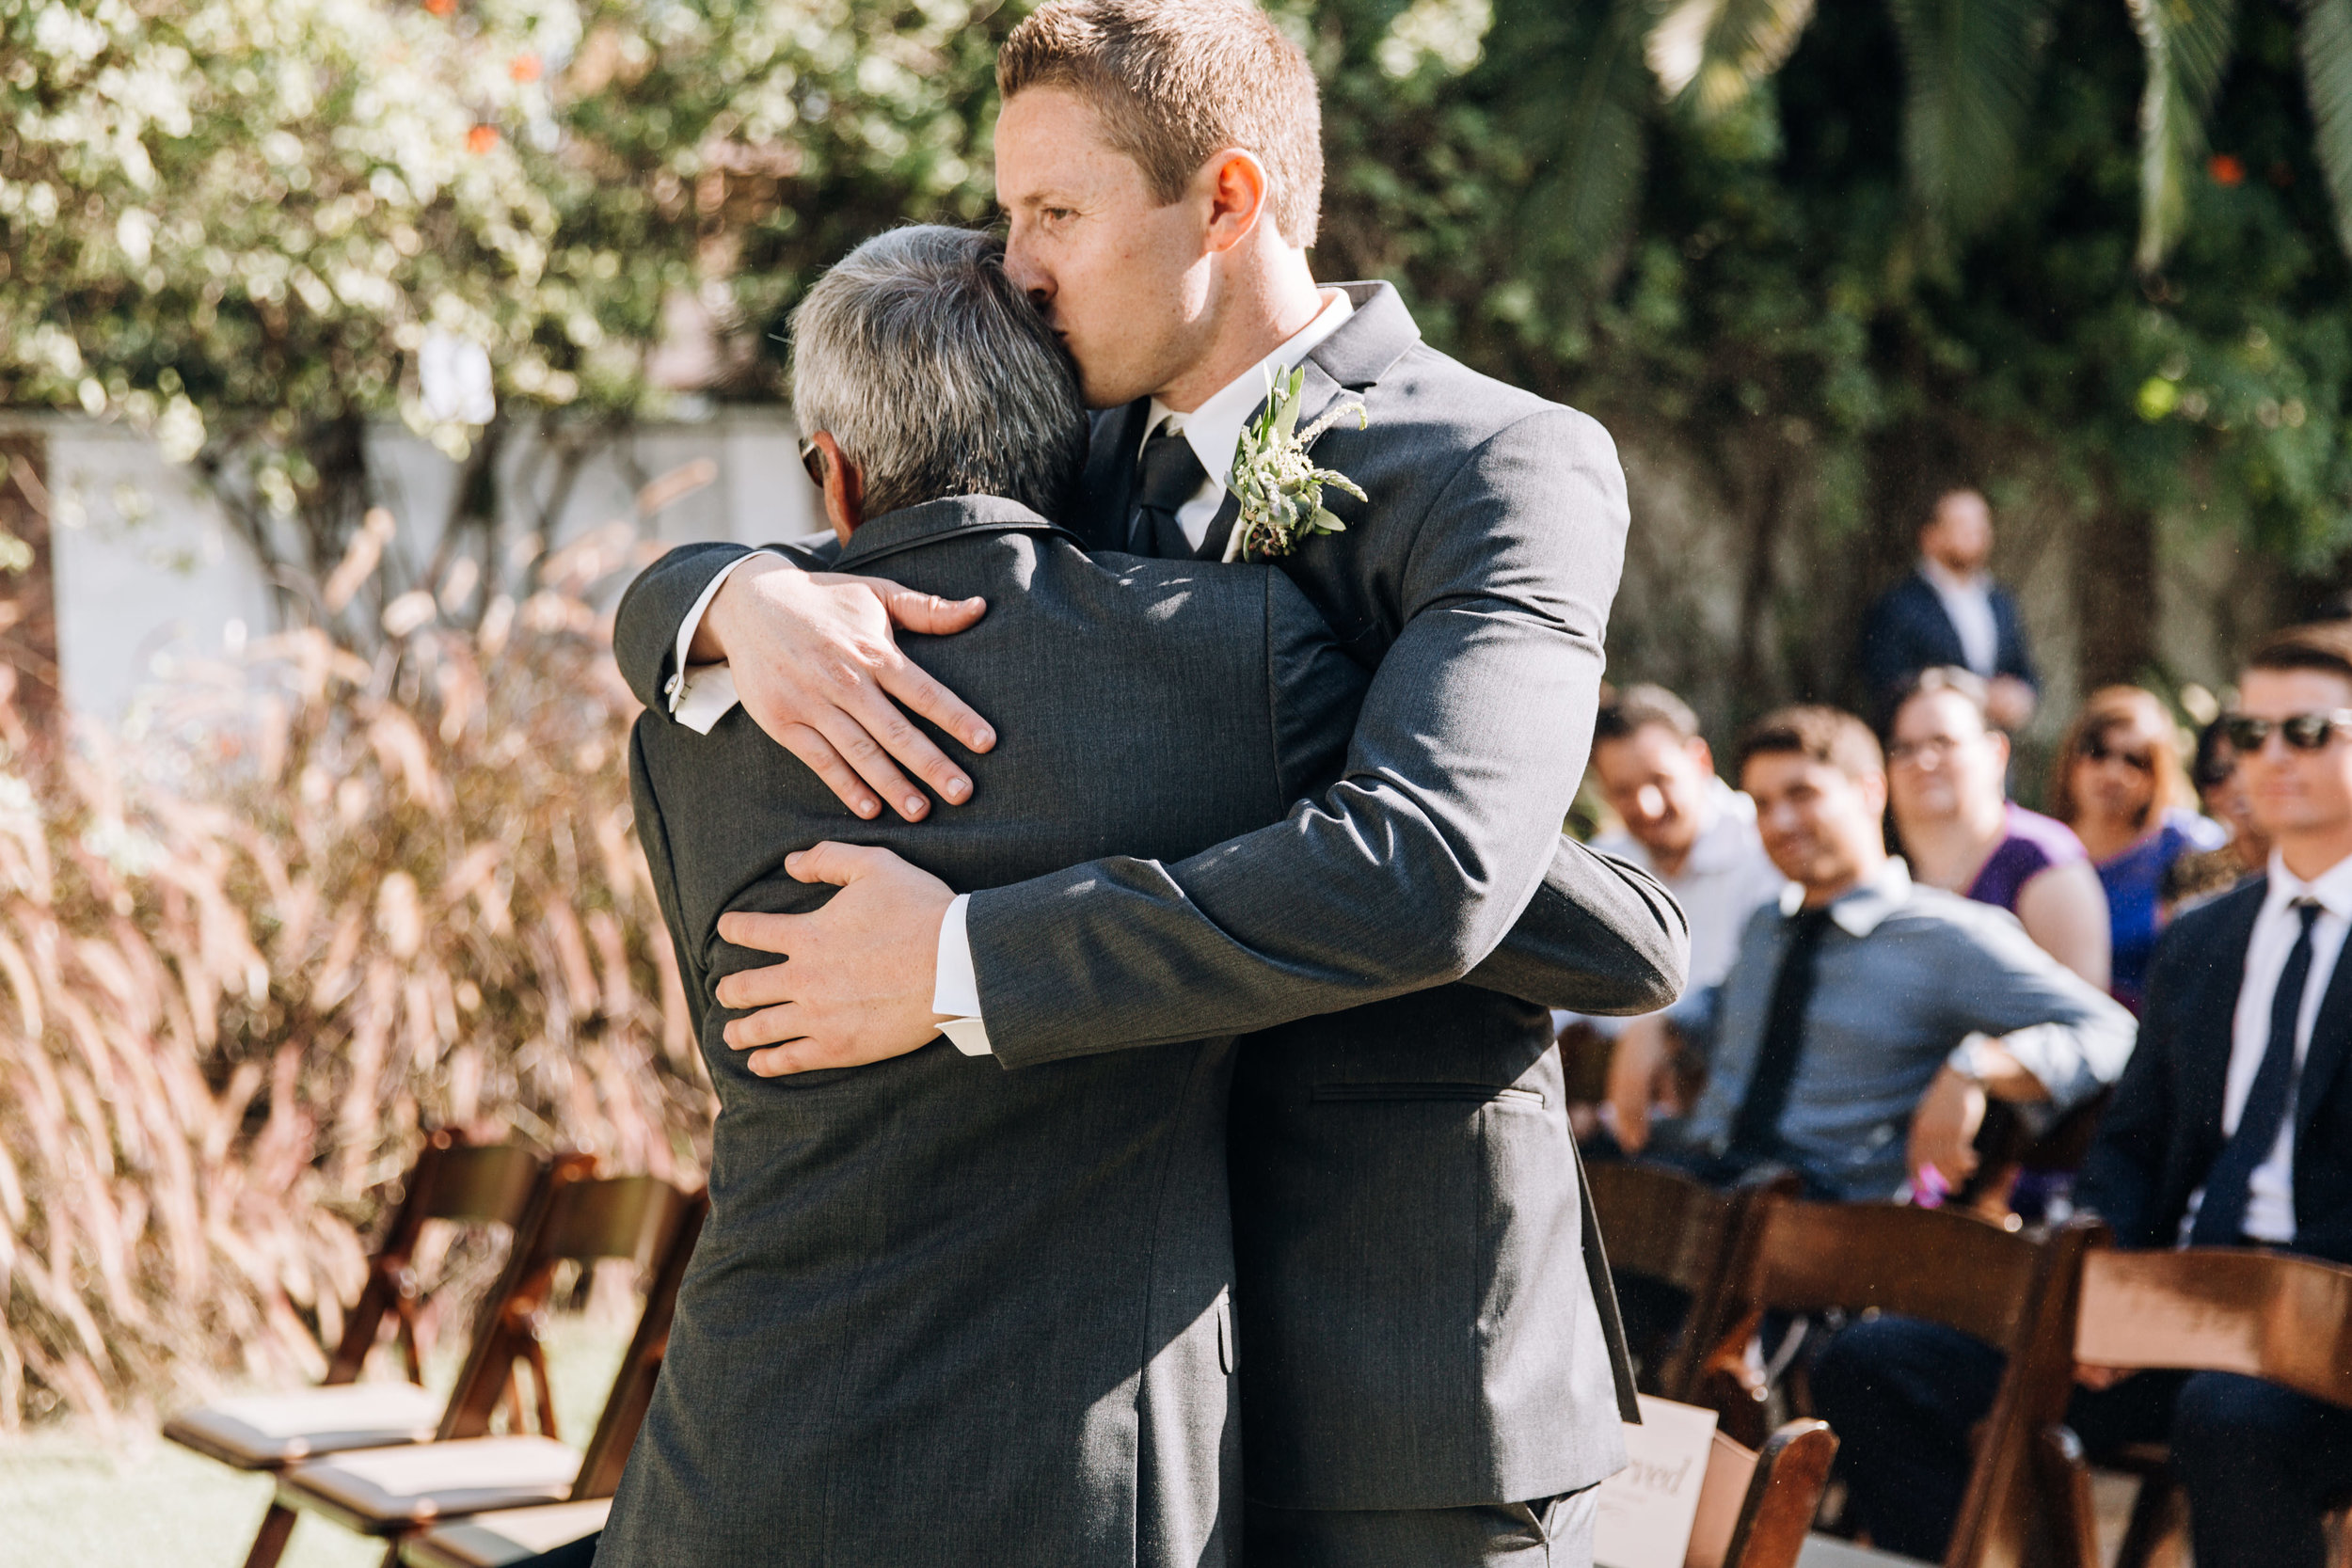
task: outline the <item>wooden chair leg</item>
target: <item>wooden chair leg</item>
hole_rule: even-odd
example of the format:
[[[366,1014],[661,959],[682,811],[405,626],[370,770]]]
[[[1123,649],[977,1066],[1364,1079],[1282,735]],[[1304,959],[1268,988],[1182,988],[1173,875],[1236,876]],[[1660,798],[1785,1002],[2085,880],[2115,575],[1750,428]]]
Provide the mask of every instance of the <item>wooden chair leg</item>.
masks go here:
[[[2038,1459],[2053,1546],[2067,1568],[2100,1568],[2095,1511],[2089,1470],[2078,1436],[2068,1428],[2060,1425],[2042,1431]]]
[[[246,1561],[246,1568],[276,1568],[285,1550],[297,1517],[295,1512],[273,1500],[266,1511]]]
[[[2168,1476],[2150,1476],[2142,1480],[2117,1559],[2115,1568],[2180,1568],[2186,1560],[2185,1543],[2187,1521],[2185,1497],[2176,1481]]]

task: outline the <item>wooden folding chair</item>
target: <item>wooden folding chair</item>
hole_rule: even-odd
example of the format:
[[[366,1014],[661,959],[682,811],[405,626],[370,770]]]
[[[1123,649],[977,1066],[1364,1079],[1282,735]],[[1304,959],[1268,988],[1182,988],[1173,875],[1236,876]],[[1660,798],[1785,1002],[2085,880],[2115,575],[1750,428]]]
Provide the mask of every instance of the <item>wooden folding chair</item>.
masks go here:
[[[287,1469],[278,1476],[278,1502],[288,1509],[316,1513],[357,1532],[388,1540],[387,1566],[396,1562],[402,1538],[437,1521],[505,1509],[593,1499],[615,1484],[652,1387],[682,1271],[707,1201],[651,1176],[564,1179],[560,1172],[545,1205],[510,1262],[501,1309],[485,1322],[435,1440],[421,1445],[352,1451]],[[507,1370],[538,1349],[537,1331],[559,1263],[590,1264],[607,1258],[652,1261],[653,1288],[595,1436],[584,1454],[557,1440],[544,1422],[538,1433],[490,1434],[490,1422]]]
[[[1694,1398],[1707,1353],[1724,1319],[1724,1289],[1728,1280],[1743,1276],[1751,1262],[1766,1197],[1776,1193],[1794,1193],[1796,1180],[1790,1176],[1774,1184],[1724,1192],[1664,1167],[1640,1164],[1588,1164],[1585,1171],[1613,1274],[1664,1284],[1690,1296],[1690,1307],[1670,1340],[1645,1359],[1639,1381],[1643,1391],[1687,1402],[1708,1402]]]
[[[2277,1383],[2314,1399],[2352,1408],[2352,1267],[2253,1249],[2191,1248],[2168,1251],[2094,1252],[2085,1264],[2072,1350],[2077,1362],[2118,1369],[2227,1371]],[[2101,1460],[2141,1476],[2141,1485],[2115,1568],[2142,1568],[2165,1551],[2185,1561],[2185,1504],[2164,1446],[2154,1443]],[[2064,1546],[2079,1568],[2099,1568],[2088,1464],[2072,1432],[2056,1427],[2043,1433],[2042,1459],[2054,1476],[2053,1495],[2061,1514]],[[2352,1557],[2352,1528],[2339,1516],[2334,1556],[2339,1566]]]
[[[516,1144],[472,1146],[453,1130],[432,1133],[411,1170],[321,1385],[310,1388],[219,1401],[175,1416],[163,1428],[165,1437],[241,1470],[272,1471],[327,1453],[426,1441],[435,1434],[446,1406],[422,1386],[422,1354],[417,1338],[417,1314],[422,1299],[413,1259],[428,1221],[518,1228],[546,1190],[551,1167],[546,1157]],[[405,1382],[358,1381],[389,1318],[407,1375]],[[294,1515],[272,1506],[248,1558],[249,1568],[270,1568],[282,1553]]]
[[[1740,1307],[1740,1323],[1720,1348],[1725,1354],[1767,1310],[1800,1314],[1890,1312],[1942,1324],[2002,1350],[2008,1364],[1991,1412],[1979,1431],[1978,1451],[1945,1568],[1990,1568],[2024,1561],[2047,1516],[2035,1458],[2038,1435],[2061,1417],[2072,1382],[2072,1316],[2085,1252],[2104,1232],[2092,1222],[2073,1223],[2042,1240],[1962,1212],[1886,1204],[1825,1204],[1777,1198],[1768,1201],[1745,1276],[1730,1282],[1725,1297]]]
[[[567,1501],[493,1512],[433,1526],[404,1542],[401,1558],[415,1568],[499,1568],[572,1544],[601,1529],[637,1433],[651,1401],[675,1314],[676,1297],[707,1210],[707,1193],[691,1194],[667,1245],[658,1254],[644,1308]]]
[[[1684,1568],[1793,1568],[1823,1493],[1838,1441],[1824,1422],[1807,1418],[1788,1422],[1771,1434],[1760,1450],[1751,1449],[1720,1432],[1714,1435]]]

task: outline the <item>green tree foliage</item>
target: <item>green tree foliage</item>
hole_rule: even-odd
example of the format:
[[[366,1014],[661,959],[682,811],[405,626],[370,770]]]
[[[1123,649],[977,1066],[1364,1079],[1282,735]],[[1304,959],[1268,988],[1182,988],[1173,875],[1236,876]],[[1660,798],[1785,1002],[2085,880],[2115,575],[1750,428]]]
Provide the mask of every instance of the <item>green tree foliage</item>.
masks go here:
[[[1325,81],[1328,182],[1321,272],[1397,279],[1432,339],[1492,371],[1598,411],[1631,439],[1693,454],[1750,552],[1740,660],[1758,691],[1825,684],[1871,570],[1890,560],[1918,483],[1997,469],[2092,521],[2105,582],[2145,588],[2158,516],[2192,516],[2321,575],[2352,537],[2343,213],[2331,172],[2352,167],[2352,0],[1276,0]],[[472,463],[471,515],[493,515],[492,460],[510,431],[596,433],[699,379],[734,397],[776,397],[785,315],[815,272],[869,231],[903,218],[986,221],[993,51],[1024,8],[953,0],[230,0],[135,12],[118,0],[0,0],[1,400],[105,410],[151,426],[301,546],[278,550],[314,577],[337,561],[367,499],[359,421],[397,411]],[[481,427],[424,406],[418,365],[437,330],[488,352],[501,413]],[[2092,674],[2134,673],[2147,640],[2086,601]],[[1795,591],[1805,552],[1836,548],[1865,568]]]

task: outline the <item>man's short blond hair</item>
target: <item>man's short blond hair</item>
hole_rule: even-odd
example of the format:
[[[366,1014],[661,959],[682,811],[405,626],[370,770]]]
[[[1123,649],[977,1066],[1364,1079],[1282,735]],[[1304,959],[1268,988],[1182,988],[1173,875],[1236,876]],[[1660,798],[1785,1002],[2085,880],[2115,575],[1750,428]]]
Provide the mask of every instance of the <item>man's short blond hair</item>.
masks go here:
[[[1269,206],[1280,235],[1294,245],[1310,246],[1315,238],[1323,180],[1318,89],[1311,69],[1301,52],[1251,0],[1052,0],[1015,27],[998,55],[997,81],[1005,101],[1032,87],[1062,87],[1087,99],[1100,113],[1113,147],[1135,159],[1162,204],[1177,200],[1204,164],[1217,151],[1237,147],[1254,152],[1270,176]]]

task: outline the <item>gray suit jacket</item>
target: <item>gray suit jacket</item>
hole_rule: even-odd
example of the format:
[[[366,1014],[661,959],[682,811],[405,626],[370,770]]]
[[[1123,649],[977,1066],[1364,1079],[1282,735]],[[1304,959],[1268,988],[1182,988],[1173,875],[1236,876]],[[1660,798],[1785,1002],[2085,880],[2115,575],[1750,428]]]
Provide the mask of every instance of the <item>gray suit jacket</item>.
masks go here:
[[[1542,1009],[1458,981],[1487,958],[1542,884],[1585,760],[1629,511],[1609,436],[1588,418],[1481,376],[1428,348],[1388,285],[1348,285],[1357,311],[1307,358],[1304,423],[1345,396],[1365,403],[1367,426],[1343,420],[1318,442],[1315,460],[1358,481],[1370,503],[1326,492],[1347,531],[1309,541],[1280,563],[1374,676],[1341,782],[1269,828],[1180,863],[1126,855],[976,895],[968,914],[984,1014],[998,1053],[1029,1063],[1201,1029],[1246,1031],[1231,1129],[1241,1327],[1252,1368],[1243,1403],[1249,1494],[1293,1507],[1406,1508],[1539,1497],[1597,1482],[1624,1462],[1603,1312],[1579,1255],[1587,1212]],[[1098,417],[1080,529],[1123,527],[1145,404]],[[1606,962],[1658,949],[1679,924],[1643,918],[1588,878],[1587,908],[1614,910]]]
[[[1221,1562],[1238,1476],[1228,1378],[1234,1360],[1224,1132],[1231,1039],[1089,1055],[1015,1073],[939,1042],[877,1066],[762,1081],[725,1045],[712,987],[723,974],[770,960],[716,937],[723,911],[808,911],[833,891],[789,879],[784,856],[827,837],[883,844],[958,887],[993,886],[1120,847],[1181,857],[1279,818],[1294,798],[1334,778],[1365,682],[1300,594],[1278,573],[1083,555],[1069,536],[1010,501],[969,497],[908,509],[861,528],[838,564],[947,596],[988,595],[990,615],[955,639],[909,639],[909,656],[988,711],[1004,740],[974,768],[976,799],[932,824],[861,823],[738,709],[705,737],[650,713],[638,721],[631,760],[639,826],[718,1095],[710,1214],[682,1293],[666,1365],[597,1558],[604,1564],[838,1564],[840,1568]]]
[[[1254,1496],[1300,1506],[1396,1508],[1533,1498],[1590,1484],[1623,1462],[1601,1314],[1613,1311],[1597,1245],[1586,1251],[1581,1191],[1542,1004],[1589,1012],[1645,1012],[1679,990],[1688,935],[1670,898],[1642,875],[1562,840],[1558,830],[1582,768],[1626,519],[1623,482],[1606,436],[1587,419],[1480,377],[1422,345],[1407,313],[1386,285],[1351,285],[1359,311],[1309,359],[1310,415],[1351,389],[1370,404],[1371,428],[1330,431],[1316,455],[1366,485],[1372,506],[1332,498],[1351,526],[1281,563],[1374,678],[1341,783],[1302,798],[1280,822],[1191,858],[1155,855],[1143,846],[974,895],[971,928],[990,1036],[1006,1066],[1029,1068],[1217,1030],[1266,1029],[1235,1092],[1233,1131],[1249,1484]],[[633,586],[614,633],[624,672],[650,703],[670,676],[679,622],[732,547],[666,556]],[[1142,406],[1102,416],[1074,527],[1099,548],[1123,544]],[[941,813],[909,843],[973,807]]]

